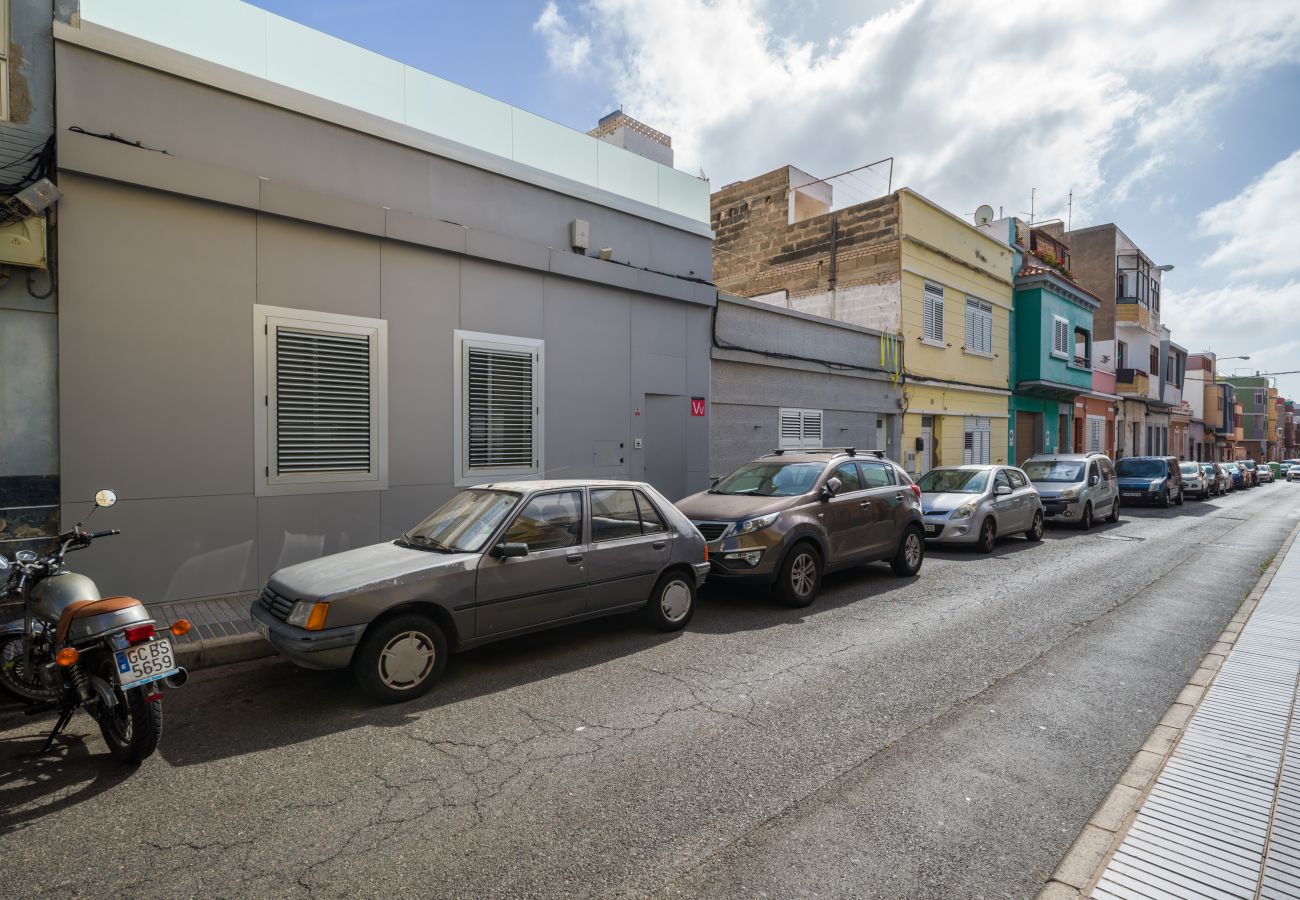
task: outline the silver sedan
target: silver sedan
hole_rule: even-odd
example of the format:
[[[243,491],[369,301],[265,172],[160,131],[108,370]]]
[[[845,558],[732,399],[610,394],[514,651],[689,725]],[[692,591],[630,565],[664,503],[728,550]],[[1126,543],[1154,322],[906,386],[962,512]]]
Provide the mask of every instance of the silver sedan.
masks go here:
[[[1044,514],[1041,499],[1024,472],[1015,467],[994,465],[965,465],[932,469],[920,479],[923,518],[927,541],[975,544],[980,551],[990,554],[998,537],[1022,533],[1032,542],[1043,538]]]

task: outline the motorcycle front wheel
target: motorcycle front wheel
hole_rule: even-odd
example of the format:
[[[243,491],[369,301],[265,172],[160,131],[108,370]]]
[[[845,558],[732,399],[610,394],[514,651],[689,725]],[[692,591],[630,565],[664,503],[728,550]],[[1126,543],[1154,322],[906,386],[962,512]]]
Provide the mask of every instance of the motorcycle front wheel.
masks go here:
[[[36,672],[27,673],[24,668],[24,642],[22,634],[9,634],[0,639],[0,687],[27,704],[50,702],[56,698],[56,692],[45,688]]]
[[[146,701],[143,689],[124,690],[115,686],[112,691],[116,702],[112,708],[101,711],[99,718],[101,732],[112,755],[119,761],[129,764],[138,764],[154,753],[160,741],[163,723],[161,697]]]

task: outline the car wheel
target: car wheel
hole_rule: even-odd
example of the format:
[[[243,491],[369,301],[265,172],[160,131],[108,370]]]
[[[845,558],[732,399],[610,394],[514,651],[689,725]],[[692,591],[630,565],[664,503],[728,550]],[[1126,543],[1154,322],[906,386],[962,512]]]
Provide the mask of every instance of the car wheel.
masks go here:
[[[374,699],[382,703],[395,703],[410,700],[423,695],[433,686],[444,670],[448,652],[446,638],[437,623],[422,614],[404,614],[381,622],[368,629],[352,660],[354,676],[362,689]]]
[[[996,524],[992,517],[986,517],[981,526],[977,548],[982,553],[989,554],[993,552],[996,541]]]
[[[920,529],[915,527],[909,527],[904,533],[897,550],[890,563],[893,571],[897,576],[908,577],[915,576],[920,570],[924,557],[924,540]]]
[[[665,572],[656,585],[645,607],[645,614],[649,622],[658,629],[667,632],[679,631],[687,625],[693,616],[696,606],[696,592],[694,577],[679,570]]]
[[[1185,493],[1184,489],[1180,486],[1177,496],[1174,502],[1176,505],[1181,506],[1185,503]]]
[[[1035,542],[1042,540],[1044,531],[1044,519],[1042,511],[1035,511],[1033,519],[1030,528],[1025,532],[1025,536],[1028,541]]]
[[[822,575],[822,563],[819,551],[813,544],[807,541],[802,541],[794,546],[783,561],[774,590],[775,596],[782,604],[796,608],[806,607],[813,602],[819,589]]]
[[[1112,506],[1111,512],[1107,515],[1106,520],[1109,523],[1114,524],[1120,522],[1120,501],[1117,496]]]
[[[1093,512],[1092,503],[1086,503],[1079,519],[1078,528],[1085,531],[1091,529],[1093,525]]]
[[[1199,500],[1208,500],[1210,495],[1207,489],[1202,489],[1202,490],[1199,496]]]
[[[1162,508],[1168,508],[1170,504],[1168,489],[1166,488],[1159,496],[1158,505]]]

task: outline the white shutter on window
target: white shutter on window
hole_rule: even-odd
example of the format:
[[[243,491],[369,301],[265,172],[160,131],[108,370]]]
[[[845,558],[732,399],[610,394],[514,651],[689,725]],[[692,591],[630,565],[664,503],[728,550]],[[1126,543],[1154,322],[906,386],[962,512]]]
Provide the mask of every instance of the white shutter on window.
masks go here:
[[[981,340],[981,327],[979,319],[979,307],[976,301],[968,299],[966,303],[965,334],[965,346],[967,350],[974,351],[978,350]]]
[[[779,410],[779,439],[778,448],[785,450],[814,449],[821,448],[823,439],[822,432],[823,414],[821,410],[803,409],[784,409]]]
[[[467,345],[464,368],[466,407],[466,461],[469,469],[529,469],[535,465],[535,438],[536,416],[535,379],[536,353],[526,350],[511,350]]]
[[[823,446],[822,412],[818,410],[803,410],[803,445],[804,449],[813,448],[819,448]]]
[[[963,464],[991,464],[991,419],[966,417],[964,423]]]
[[[981,306],[981,320],[983,328],[982,341],[981,346],[984,353],[992,354],[993,314],[991,305],[984,302]]]
[[[1069,350],[1069,334],[1068,321],[1062,318],[1054,317],[1053,351],[1058,354],[1068,356]]]
[[[942,286],[926,281],[924,285],[923,310],[923,335],[926,339],[940,342],[944,341],[944,295]]]
[[[276,325],[274,329],[275,402],[274,407],[274,464],[276,475],[363,473],[373,471],[373,387],[374,335],[310,330]]]

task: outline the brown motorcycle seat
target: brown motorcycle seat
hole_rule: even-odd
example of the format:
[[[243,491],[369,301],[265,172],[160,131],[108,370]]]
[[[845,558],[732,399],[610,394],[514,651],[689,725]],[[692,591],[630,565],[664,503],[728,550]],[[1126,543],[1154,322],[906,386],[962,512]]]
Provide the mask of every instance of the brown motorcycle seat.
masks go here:
[[[127,596],[113,596],[94,601],[86,600],[74,601],[63,610],[57,625],[56,642],[61,644],[65,641],[68,630],[73,620],[117,611],[135,606],[143,605],[138,599]]]

